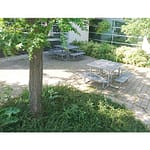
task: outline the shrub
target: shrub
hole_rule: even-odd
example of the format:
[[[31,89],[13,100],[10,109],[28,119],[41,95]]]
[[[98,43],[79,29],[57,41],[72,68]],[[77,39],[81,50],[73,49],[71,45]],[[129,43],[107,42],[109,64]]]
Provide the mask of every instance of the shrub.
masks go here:
[[[100,53],[100,57],[98,58],[101,58],[111,60],[115,60],[115,57],[114,52],[115,46],[112,45],[107,43],[101,43],[99,49]]]
[[[95,43],[91,41],[92,42],[84,42],[84,43],[80,45],[80,49],[84,50],[86,54],[86,55],[91,56],[92,52],[92,51],[94,48],[96,43]]]
[[[9,86],[6,86],[2,87],[2,88],[0,92],[0,105],[4,104],[11,99],[12,92],[12,88],[9,87]]]
[[[19,119],[17,115],[20,111],[20,109],[16,107],[8,107],[4,108],[0,110],[0,128],[5,128],[8,126],[14,125],[13,124],[18,122],[19,120]]]
[[[125,46],[121,46],[121,47],[116,48],[115,52],[116,54],[116,61],[121,62],[123,62],[123,58],[125,58],[125,52],[131,49],[130,48],[130,47]]]
[[[135,65],[140,67],[144,67],[149,65],[148,60],[149,62],[150,57],[142,50],[137,48],[128,47],[126,46],[122,46],[116,49],[116,60],[120,62],[122,62],[128,64]]]
[[[114,57],[116,57],[114,52],[115,46],[112,45],[107,43],[99,43],[91,41],[89,42],[80,42],[74,41],[73,43],[74,45],[78,45],[80,48],[81,49],[85,51],[86,55],[100,59],[116,60],[116,58]]]
[[[78,45],[80,48],[81,49],[85,51],[86,55],[100,59],[105,59],[120,62],[128,64],[135,65],[141,67],[150,66],[150,56],[146,54],[143,50],[136,48],[125,46],[121,46],[117,48],[116,47],[116,46],[106,43],[99,43],[91,41],[89,42],[80,42],[74,41],[73,44]]]
[[[95,43],[92,49],[91,48],[91,52],[90,56],[97,58],[100,58],[102,55],[101,50],[100,52],[101,48],[101,45],[99,43]]]
[[[109,99],[107,99],[104,95],[92,93],[84,93],[72,87],[64,86],[48,86],[44,87],[42,95],[42,113],[35,119],[29,112],[29,101],[28,99],[29,93],[26,91],[19,97],[14,100],[6,106],[1,107],[2,112],[12,118],[10,120],[17,118],[17,120],[13,120],[12,125],[10,122],[6,125],[1,126],[1,131],[26,132],[114,132],[127,131],[125,132],[149,131],[143,123],[135,119],[133,113],[127,109],[123,106],[113,102]],[[4,121],[0,117],[0,122]]]

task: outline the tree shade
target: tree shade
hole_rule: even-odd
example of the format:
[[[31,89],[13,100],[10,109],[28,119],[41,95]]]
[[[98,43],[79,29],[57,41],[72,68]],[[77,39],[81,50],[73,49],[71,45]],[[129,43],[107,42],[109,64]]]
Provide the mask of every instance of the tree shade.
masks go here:
[[[29,81],[30,99],[31,112],[36,116],[40,111],[41,109],[41,94],[42,90],[43,68],[43,61],[42,56],[43,58],[42,52],[44,47],[48,44],[47,37],[49,32],[54,24],[57,24],[59,28],[62,33],[70,31],[72,31],[77,32],[76,28],[72,25],[74,24],[78,25],[81,29],[85,30],[87,27],[87,19],[77,18],[3,18],[5,19],[0,19],[0,46],[5,55],[10,55],[14,54],[18,51],[27,51],[29,55],[30,65]],[[61,34],[62,43],[64,43],[66,39],[62,37],[65,35]]]

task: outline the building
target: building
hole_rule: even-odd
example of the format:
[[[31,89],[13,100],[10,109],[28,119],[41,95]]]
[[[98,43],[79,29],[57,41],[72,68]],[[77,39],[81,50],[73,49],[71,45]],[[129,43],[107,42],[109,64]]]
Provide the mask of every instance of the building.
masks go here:
[[[139,37],[134,37],[135,39],[135,43],[133,43],[127,42],[128,36],[121,32],[121,27],[124,23],[124,22],[123,18],[93,18],[95,19],[90,19],[88,29],[89,30],[85,31],[81,30],[77,25],[76,27],[77,29],[80,34],[80,35],[71,31],[67,33],[66,34],[67,40],[67,44],[72,43],[74,40],[79,41],[91,41],[100,42],[104,42],[112,44],[120,45],[133,46],[137,46],[138,38]],[[50,32],[51,37],[50,41],[57,44],[59,41],[60,43],[60,33],[58,28],[56,27],[58,26],[53,26],[53,30],[54,31]],[[101,32],[103,33],[98,33],[97,30],[98,27],[100,22],[104,21],[104,20],[108,22],[110,26],[108,30],[109,31]]]
[[[89,30],[85,31],[81,30],[77,25],[73,25],[75,26],[77,30],[80,34],[75,33],[72,31],[68,31],[70,32],[65,33],[67,41],[67,44],[69,44],[73,42],[74,41],[88,41],[89,39]],[[58,27],[56,26],[58,25],[54,25],[48,36],[49,38],[47,39],[51,42],[52,46],[52,47],[56,44],[60,44],[60,34],[61,34]]]
[[[124,25],[124,21],[123,18],[95,18],[90,21],[89,28],[89,41],[91,40],[97,42],[104,42],[117,45],[135,46],[137,46],[138,40],[139,42],[139,37],[135,37],[133,36],[135,42],[133,43],[129,43],[131,42],[127,41],[128,37],[129,36],[127,36],[123,33],[121,31],[121,26]],[[104,20],[108,22],[109,24],[110,25],[108,30],[104,32],[101,33],[97,32],[97,30],[99,27],[99,23],[103,21],[104,21]]]

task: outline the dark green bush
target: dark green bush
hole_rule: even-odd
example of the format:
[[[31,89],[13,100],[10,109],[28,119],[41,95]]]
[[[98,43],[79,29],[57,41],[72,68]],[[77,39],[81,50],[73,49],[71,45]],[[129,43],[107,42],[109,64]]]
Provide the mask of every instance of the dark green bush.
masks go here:
[[[115,61],[116,59],[115,52],[114,54],[115,46],[112,45],[107,43],[99,43],[91,41],[89,42],[80,42],[74,41],[73,43],[74,45],[78,45],[80,48],[81,49],[85,51],[86,55],[94,57],[100,59],[106,59]]]
[[[17,117],[17,122],[14,124],[7,124],[7,126],[2,126],[0,131],[19,132],[124,132],[140,132],[149,131],[143,123],[135,119],[133,113],[127,109],[123,106],[113,102],[109,99],[107,99],[104,95],[92,93],[84,93],[74,88],[66,86],[56,86],[54,87],[48,86],[43,89],[42,100],[42,111],[38,118],[35,118],[30,114],[29,109],[28,92],[26,91],[19,97],[14,100],[6,105],[1,107],[1,109],[11,108],[15,106],[18,110],[22,110],[14,117]],[[2,121],[0,117],[0,122]]]
[[[115,51],[115,46],[112,45],[107,43],[101,43],[99,49],[100,55],[99,59],[100,58],[111,60],[115,60],[114,49]]]
[[[13,125],[19,121],[18,117],[17,116],[20,111],[20,109],[15,107],[7,107],[0,110],[0,128],[4,128],[10,125]]]

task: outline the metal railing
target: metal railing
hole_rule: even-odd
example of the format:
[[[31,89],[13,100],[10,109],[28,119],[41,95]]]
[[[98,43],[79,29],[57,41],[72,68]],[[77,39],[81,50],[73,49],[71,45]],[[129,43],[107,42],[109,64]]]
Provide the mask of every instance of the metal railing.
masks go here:
[[[93,34],[97,36],[100,35],[100,37],[95,38],[94,36],[92,37],[89,36],[89,40],[91,40],[99,42],[106,42],[112,44],[124,45],[133,46],[138,46],[138,44],[136,43],[129,43],[124,40],[130,37],[134,38],[138,41],[139,41],[139,37],[137,36],[128,36],[119,34],[109,33],[103,33],[89,32],[89,34]],[[124,42],[118,41],[114,39],[118,37],[123,37]],[[103,37],[106,36],[106,38]]]

